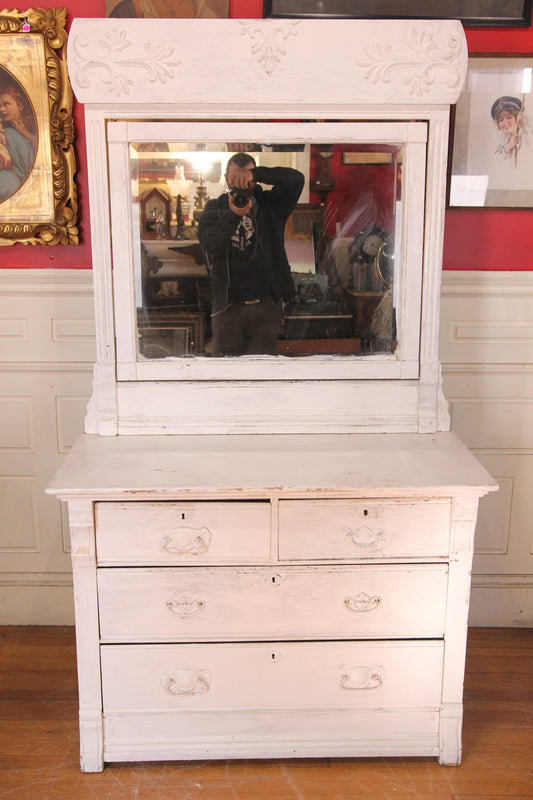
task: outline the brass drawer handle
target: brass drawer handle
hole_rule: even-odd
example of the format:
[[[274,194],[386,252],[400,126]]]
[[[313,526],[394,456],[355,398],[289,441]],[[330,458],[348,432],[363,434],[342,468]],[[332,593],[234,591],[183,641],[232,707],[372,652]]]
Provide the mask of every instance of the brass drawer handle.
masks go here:
[[[377,609],[382,602],[382,598],[378,596],[370,596],[361,591],[358,595],[345,598],[343,602],[347,610],[356,613],[369,612]]]
[[[206,693],[209,691],[211,682],[211,673],[206,669],[196,670],[184,669],[166,677],[164,687],[167,693],[174,696],[186,696]]]
[[[161,549],[171,554],[184,555],[201,555],[207,552],[211,541],[211,533],[208,528],[193,528],[185,526],[183,527],[174,529],[171,534],[164,534],[160,540],[160,545]]]
[[[190,619],[197,616],[205,610],[206,604],[204,600],[198,599],[193,599],[184,594],[176,598],[170,599],[165,602],[165,606],[169,611],[183,619]]]
[[[360,666],[349,668],[341,675],[340,682],[341,688],[352,691],[357,690],[367,691],[381,688],[385,675],[385,671],[383,667],[379,666]]]

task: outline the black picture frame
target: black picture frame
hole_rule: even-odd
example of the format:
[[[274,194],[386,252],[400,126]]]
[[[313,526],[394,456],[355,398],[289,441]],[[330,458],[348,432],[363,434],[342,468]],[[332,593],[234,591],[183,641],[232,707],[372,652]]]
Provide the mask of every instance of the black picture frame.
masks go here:
[[[368,18],[407,19],[411,18],[430,19],[459,19],[465,27],[530,27],[532,19],[533,0],[505,0],[488,2],[481,0],[439,0],[437,10],[432,7],[428,15],[428,0],[404,0],[399,14],[397,0],[263,0],[263,18],[352,18],[357,19]]]

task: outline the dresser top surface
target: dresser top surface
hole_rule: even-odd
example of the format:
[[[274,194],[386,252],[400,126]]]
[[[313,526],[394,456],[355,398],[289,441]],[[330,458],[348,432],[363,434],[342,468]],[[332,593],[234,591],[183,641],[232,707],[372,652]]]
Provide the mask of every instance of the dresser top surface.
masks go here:
[[[61,498],[90,497],[94,499],[118,499],[128,496],[135,499],[171,497],[175,495],[245,497],[318,495],[362,497],[449,495],[482,495],[497,488],[495,481],[454,434],[446,432],[433,434],[269,435],[214,435],[125,436],[109,437],[82,435],[75,444],[46,491]]]

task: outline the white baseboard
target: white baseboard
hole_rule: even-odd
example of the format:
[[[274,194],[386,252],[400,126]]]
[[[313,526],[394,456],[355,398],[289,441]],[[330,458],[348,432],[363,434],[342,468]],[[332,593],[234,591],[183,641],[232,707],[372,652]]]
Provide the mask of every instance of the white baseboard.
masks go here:
[[[0,575],[0,592],[1,624],[14,625],[74,625],[74,611],[72,578],[70,574],[5,574]]]
[[[469,623],[471,627],[512,627],[529,628],[533,627],[533,577],[529,575],[525,576],[474,576],[472,583]]]

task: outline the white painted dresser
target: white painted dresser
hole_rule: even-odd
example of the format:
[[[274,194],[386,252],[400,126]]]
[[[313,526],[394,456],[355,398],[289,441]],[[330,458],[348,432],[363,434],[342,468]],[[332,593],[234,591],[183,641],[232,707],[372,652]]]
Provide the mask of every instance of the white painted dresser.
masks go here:
[[[75,20],[69,38],[69,71],[77,98],[86,105],[98,350],[94,387],[83,434],[47,490],[68,503],[72,543],[80,699],[81,762],[83,771],[100,771],[106,761],[259,757],[436,755],[443,764],[459,764],[461,755],[462,692],[473,538],[479,497],[496,488],[492,479],[450,431],[437,356],[439,294],[449,107],[458,97],[466,69],[465,35],[457,22]],[[209,142],[263,142],[301,162],[312,151],[342,152],[342,167],[378,151],[395,165],[393,277],[389,286],[395,318],[385,349],[364,351],[365,329],[351,334],[349,350],[322,350],[309,357],[265,356],[222,359],[206,355],[147,358],[138,345],[147,277],[140,268],[138,164],[146,159],[182,158],[185,149],[217,151]],[[235,99],[236,75],[246,76]],[[341,253],[342,219],[335,235]]]
[[[85,437],[78,442],[50,488],[69,503],[75,590],[83,769],[100,770],[104,761],[254,757],[435,755],[446,765],[461,761],[462,692],[471,560],[478,496],[494,487],[491,479],[452,433],[415,435],[235,436],[196,437]]]

